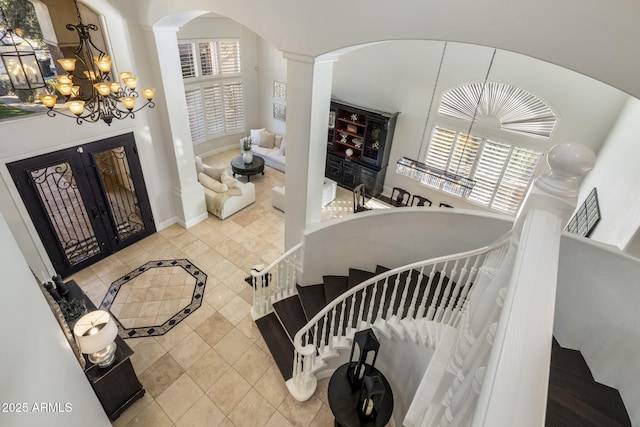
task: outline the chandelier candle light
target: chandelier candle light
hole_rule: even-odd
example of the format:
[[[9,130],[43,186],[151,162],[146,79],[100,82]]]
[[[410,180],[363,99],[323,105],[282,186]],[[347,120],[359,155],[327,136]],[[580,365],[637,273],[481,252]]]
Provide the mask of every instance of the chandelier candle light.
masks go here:
[[[57,95],[53,94],[40,95],[40,99],[45,106],[49,108],[47,114],[52,118],[58,113],[68,117],[75,117],[79,125],[84,121],[95,122],[101,120],[110,125],[114,119],[134,118],[136,112],[147,106],[152,109],[155,105],[153,101],[155,89],[151,88],[141,90],[146,102],[136,109],[135,105],[138,98],[137,85],[139,80],[130,72],[119,72],[120,83],[112,81],[111,72],[112,59],[92,42],[90,31],[97,31],[98,27],[94,24],[83,25],[77,1],[74,0],[78,19],[78,24],[67,24],[66,28],[71,31],[76,31],[79,38],[79,44],[74,51],[75,58],[65,58],[57,60],[68,74],[57,77],[56,90],[62,95],[66,97],[66,105],[74,116],[68,115],[63,112],[54,110],[57,100]],[[82,73],[76,68],[83,68]]]

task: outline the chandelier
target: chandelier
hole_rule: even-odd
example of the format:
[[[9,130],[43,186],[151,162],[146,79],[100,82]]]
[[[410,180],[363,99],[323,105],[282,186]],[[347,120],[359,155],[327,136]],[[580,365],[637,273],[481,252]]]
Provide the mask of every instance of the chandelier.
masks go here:
[[[0,35],[0,55],[14,90],[26,90],[37,89],[45,87],[45,82],[41,72],[35,52],[32,46],[26,39],[21,37],[22,33],[18,30],[15,31],[9,24],[5,14],[4,9],[0,8],[0,13],[4,28]]]
[[[447,170],[443,170],[406,157],[402,157],[397,161],[396,168],[396,173],[418,181],[423,184],[428,185],[458,196],[466,198],[470,195],[477,181],[475,181],[457,173],[463,158],[467,145],[465,143],[459,158],[458,166],[454,172]],[[420,151],[421,151],[429,121],[442,67],[444,61],[447,45],[445,41],[429,106],[421,143]],[[482,94],[486,88],[488,76],[492,66],[496,51],[494,48],[490,64],[482,86],[482,91],[474,110],[474,114],[470,124],[467,138],[471,137],[471,132],[476,119]]]
[[[59,63],[67,74],[58,76],[54,86],[59,93],[64,96],[66,105],[73,115],[68,114],[60,110],[54,110],[58,96],[54,94],[40,95],[41,102],[48,108],[47,115],[53,117],[59,114],[76,119],[77,124],[81,124],[85,121],[90,122],[97,122],[101,120],[109,126],[114,119],[134,118],[136,113],[145,107],[154,108],[153,100],[156,89],[150,88],[141,90],[145,103],[136,108],[136,103],[139,97],[137,90],[138,79],[130,72],[122,72],[118,73],[121,82],[113,81],[111,74],[112,59],[94,44],[91,38],[91,31],[97,31],[98,27],[94,24],[83,24],[77,1],[74,0],[78,20],[78,24],[67,24],[66,28],[70,31],[76,31],[79,38],[79,44],[73,52],[75,57],[59,59]]]

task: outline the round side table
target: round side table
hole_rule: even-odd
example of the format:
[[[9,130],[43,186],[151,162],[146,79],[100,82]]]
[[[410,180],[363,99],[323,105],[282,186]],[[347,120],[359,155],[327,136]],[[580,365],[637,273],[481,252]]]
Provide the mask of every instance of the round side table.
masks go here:
[[[328,400],[330,408],[335,418],[335,427],[384,427],[389,421],[393,411],[393,394],[389,383],[382,373],[374,367],[372,372],[379,374],[385,388],[385,392],[378,410],[377,417],[372,420],[364,420],[360,418],[357,409],[360,392],[360,387],[352,388],[347,375],[349,363],[339,367],[332,375],[328,387]]]

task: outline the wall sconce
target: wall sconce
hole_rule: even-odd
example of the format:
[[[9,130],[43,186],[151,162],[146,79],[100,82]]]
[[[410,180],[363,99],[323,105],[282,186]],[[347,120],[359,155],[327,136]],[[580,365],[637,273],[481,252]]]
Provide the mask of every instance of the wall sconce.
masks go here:
[[[112,364],[115,359],[115,353],[117,346],[114,341],[118,334],[118,329],[112,317],[107,311],[101,310],[96,310],[85,315],[78,320],[73,330],[79,347],[82,353],[88,354],[88,360],[102,368],[107,367]]]
[[[358,402],[358,413],[360,417],[365,420],[372,420],[376,418],[379,408],[381,408],[381,403],[385,393],[385,387],[378,373],[371,375],[365,375],[359,397]]]
[[[347,371],[347,375],[352,387],[359,387],[362,383],[363,377],[372,373],[380,344],[371,328],[355,332],[349,362],[349,368]],[[367,364],[367,358],[373,352],[373,359]],[[356,347],[358,348],[357,360],[353,359]]]

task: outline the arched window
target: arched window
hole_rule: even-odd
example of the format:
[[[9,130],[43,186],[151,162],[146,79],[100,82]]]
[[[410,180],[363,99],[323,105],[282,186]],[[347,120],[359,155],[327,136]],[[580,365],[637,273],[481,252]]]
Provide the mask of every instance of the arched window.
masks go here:
[[[549,106],[531,93],[514,85],[497,82],[487,82],[483,91],[483,82],[474,82],[451,89],[443,93],[438,111],[440,118],[435,121],[444,122],[443,116],[453,117],[458,120],[434,124],[425,161],[427,165],[474,180],[476,184],[468,197],[469,201],[498,211],[515,214],[534,177],[537,166],[544,153],[536,147],[535,139],[550,139],[557,122],[557,116]],[[486,133],[483,126],[470,125],[473,118],[482,124],[492,120],[499,123],[499,128]]]

